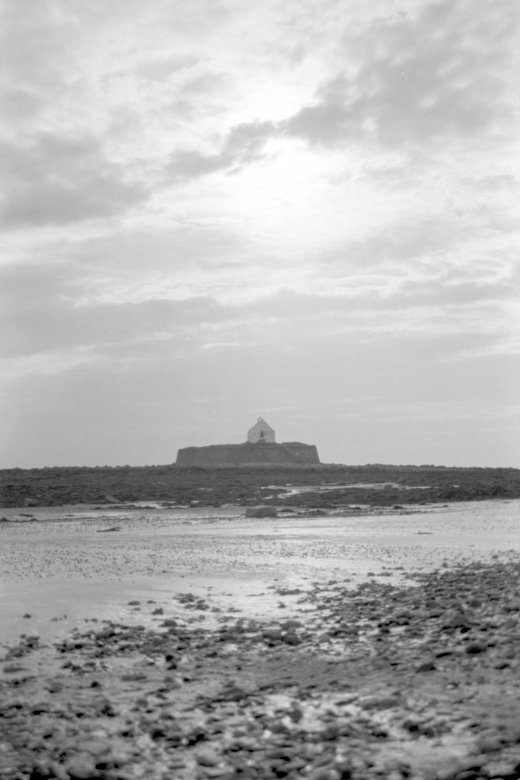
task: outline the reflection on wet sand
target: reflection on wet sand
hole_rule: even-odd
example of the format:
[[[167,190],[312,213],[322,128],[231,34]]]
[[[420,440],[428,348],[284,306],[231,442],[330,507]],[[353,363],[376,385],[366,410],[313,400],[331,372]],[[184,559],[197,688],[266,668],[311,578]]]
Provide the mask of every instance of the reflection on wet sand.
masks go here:
[[[45,637],[59,635],[93,615],[106,618],[145,619],[149,609],[128,609],[128,601],[139,600],[172,608],[172,594],[188,590],[201,594],[211,589],[213,599],[224,598],[238,609],[253,607],[256,615],[276,614],[281,607],[269,586],[276,584],[287,588],[309,588],[311,583],[331,577],[348,578],[353,587],[367,578],[397,583],[414,571],[431,570],[446,561],[458,563],[489,559],[491,555],[520,549],[520,535],[517,531],[520,500],[427,506],[405,511],[336,513],[318,517],[289,516],[259,520],[246,519],[240,507],[181,509],[157,505],[89,508],[84,506],[35,508],[30,512],[12,509],[2,510],[7,522],[0,523],[0,641],[9,640],[28,628]]]

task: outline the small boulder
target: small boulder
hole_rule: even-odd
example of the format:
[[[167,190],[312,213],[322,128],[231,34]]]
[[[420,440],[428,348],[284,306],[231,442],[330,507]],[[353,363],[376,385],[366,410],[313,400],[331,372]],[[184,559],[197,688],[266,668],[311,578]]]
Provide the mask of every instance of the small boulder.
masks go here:
[[[488,762],[485,766],[486,777],[491,778],[496,778],[499,780],[502,778],[512,778],[518,776],[517,773],[515,763],[507,761],[498,760],[493,762]]]
[[[196,753],[195,758],[197,763],[202,766],[209,767],[213,767],[219,764],[220,759],[216,752],[210,747],[205,747],[200,749]]]
[[[301,643],[299,636],[295,632],[291,631],[286,633],[282,635],[282,640],[285,644],[292,645],[297,645]]]
[[[487,646],[485,643],[477,641],[472,641],[467,644],[465,648],[465,653],[469,655],[476,655],[487,651]]]
[[[282,632],[280,628],[267,628],[263,630],[262,635],[263,638],[268,641],[280,641],[282,638]]]
[[[414,670],[417,672],[423,672],[434,671],[436,668],[435,663],[431,660],[425,660],[417,665]]]
[[[246,507],[245,517],[257,518],[276,517],[278,516],[277,508],[275,506],[261,505],[256,505],[258,506]]]
[[[492,753],[498,751],[502,746],[502,741],[500,733],[497,731],[492,729],[488,729],[478,735],[476,739],[476,748],[482,753]]]
[[[359,705],[364,709],[369,710],[380,710],[389,709],[398,706],[401,702],[400,696],[396,694],[390,694],[384,695],[374,695],[365,697],[359,701]]]
[[[453,608],[454,609],[448,609],[441,618],[441,628],[445,630],[468,630],[471,626],[471,622],[461,610]]]
[[[74,780],[86,780],[99,776],[96,770],[95,763],[91,755],[86,754],[81,754],[67,762],[67,771],[70,778]]]

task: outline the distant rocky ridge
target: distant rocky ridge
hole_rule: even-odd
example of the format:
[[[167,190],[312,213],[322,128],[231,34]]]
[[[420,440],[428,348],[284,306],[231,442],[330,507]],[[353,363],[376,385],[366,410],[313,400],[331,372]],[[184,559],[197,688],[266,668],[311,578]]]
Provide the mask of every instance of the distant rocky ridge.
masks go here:
[[[352,465],[313,463],[297,465],[293,462],[229,466],[198,466],[184,467],[172,464],[145,466],[54,467],[26,469],[16,468],[0,470],[0,507],[60,506],[79,503],[97,503],[109,506],[120,502],[165,501],[177,505],[220,506],[228,502],[245,506],[272,503],[281,506],[336,509],[354,504],[385,506],[419,504],[435,502],[520,498],[520,468],[458,468],[428,465],[418,466],[401,466],[380,464]],[[306,491],[285,495],[289,485],[306,487]],[[334,490],[322,490],[327,486],[334,486]],[[258,445],[269,449],[272,445]]]
[[[176,465],[184,467],[195,466],[227,466],[231,467],[243,465],[249,466],[254,465],[275,465],[295,466],[319,464],[320,460],[316,446],[297,442],[289,442],[285,443],[253,443],[213,445],[198,447],[187,447],[178,450]]]

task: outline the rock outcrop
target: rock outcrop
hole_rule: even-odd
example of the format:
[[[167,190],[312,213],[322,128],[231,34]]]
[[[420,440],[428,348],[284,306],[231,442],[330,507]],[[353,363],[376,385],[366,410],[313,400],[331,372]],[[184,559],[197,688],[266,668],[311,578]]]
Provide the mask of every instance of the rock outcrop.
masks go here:
[[[268,505],[256,505],[258,506],[247,507],[246,509],[245,516],[251,518],[268,518],[277,517],[278,514],[276,506]]]

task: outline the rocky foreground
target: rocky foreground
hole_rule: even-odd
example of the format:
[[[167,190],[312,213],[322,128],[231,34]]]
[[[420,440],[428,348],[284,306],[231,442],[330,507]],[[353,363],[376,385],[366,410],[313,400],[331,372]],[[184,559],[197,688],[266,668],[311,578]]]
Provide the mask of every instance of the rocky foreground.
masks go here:
[[[37,637],[25,636],[4,654],[0,687],[0,778],[14,780],[109,778],[116,780],[190,778],[309,778],[313,780],[341,780],[370,778],[442,780],[476,780],[480,778],[520,778],[520,564],[516,561],[443,570],[417,577],[414,584],[403,587],[372,581],[354,590],[337,580],[297,594],[298,609],[294,617],[268,622],[224,611],[188,593],[180,595],[184,617],[175,619],[152,603],[135,606],[163,619],[160,629],[92,621],[85,632],[78,632],[50,647],[40,647]],[[214,619],[214,628],[204,627],[207,615]],[[290,594],[279,590],[280,601]]]

